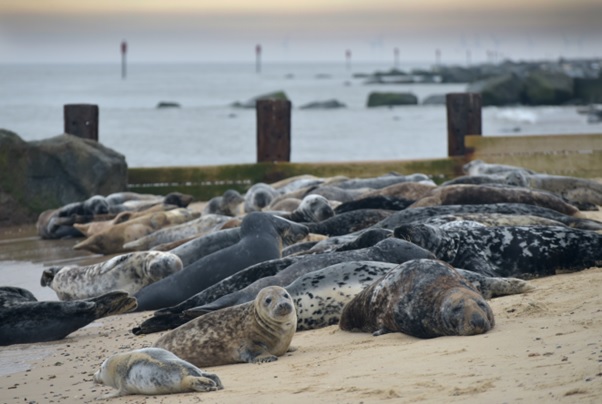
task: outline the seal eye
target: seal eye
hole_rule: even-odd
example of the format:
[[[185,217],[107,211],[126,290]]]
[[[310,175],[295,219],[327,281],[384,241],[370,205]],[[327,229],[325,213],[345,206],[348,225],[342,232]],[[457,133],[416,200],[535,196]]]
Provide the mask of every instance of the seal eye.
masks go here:
[[[270,304],[272,302],[272,298],[270,297],[269,297],[265,299],[266,304]]]

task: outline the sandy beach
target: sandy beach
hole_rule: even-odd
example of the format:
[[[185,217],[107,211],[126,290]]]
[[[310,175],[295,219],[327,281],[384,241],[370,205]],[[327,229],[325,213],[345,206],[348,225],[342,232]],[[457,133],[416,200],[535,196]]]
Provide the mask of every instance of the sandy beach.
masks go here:
[[[343,332],[337,326],[296,333],[292,344],[297,350],[280,357],[278,361],[259,365],[243,364],[206,368],[221,378],[225,388],[217,392],[154,396],[125,396],[109,401],[127,403],[177,403],[181,402],[230,403],[366,403],[383,401],[392,402],[487,402],[491,403],[530,402],[600,403],[602,399],[602,268],[591,268],[584,271],[531,280],[536,289],[526,294],[497,298],[490,301],[496,320],[495,329],[483,335],[467,337],[449,337],[421,340],[401,334],[389,334],[377,337],[367,334]],[[0,348],[0,403],[90,403],[113,389],[94,384],[91,377],[105,358],[115,353],[150,346],[161,334],[135,336],[129,331],[152,314],[147,312],[105,318],[73,333],[64,340],[45,343],[16,345]],[[602,220],[602,212],[585,212],[586,217]]]

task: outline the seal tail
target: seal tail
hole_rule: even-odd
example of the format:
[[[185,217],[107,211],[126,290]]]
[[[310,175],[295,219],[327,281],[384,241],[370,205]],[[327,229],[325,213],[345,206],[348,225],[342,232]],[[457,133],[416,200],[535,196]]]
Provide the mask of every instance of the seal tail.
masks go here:
[[[96,304],[95,313],[96,319],[113,315],[125,313],[134,310],[137,306],[137,302],[135,298],[130,296],[127,292],[119,291],[115,291],[87,300]]]

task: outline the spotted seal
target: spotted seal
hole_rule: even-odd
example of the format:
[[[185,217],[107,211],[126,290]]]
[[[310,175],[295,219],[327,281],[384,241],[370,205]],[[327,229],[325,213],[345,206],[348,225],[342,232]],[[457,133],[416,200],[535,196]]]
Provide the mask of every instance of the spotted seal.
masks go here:
[[[548,192],[528,188],[498,185],[494,184],[473,185],[467,184],[459,184],[436,188],[427,196],[413,203],[410,207],[421,207],[437,205],[468,204],[509,203],[524,203],[549,208],[568,215],[574,215],[579,212],[577,208],[567,203],[558,196]]]
[[[13,287],[0,287],[0,346],[15,344],[28,343],[59,340],[99,318],[128,312],[136,308],[136,300],[123,291],[111,292],[92,299],[69,301],[38,301],[31,292],[21,288]]]
[[[465,336],[485,333],[493,328],[495,322],[493,313],[487,302],[477,290],[451,266],[441,261],[428,259],[420,259],[406,262],[396,267],[357,295],[343,308],[339,324],[342,330],[353,331],[372,332],[375,336],[393,332],[399,332],[419,338],[430,338],[455,335]]]
[[[185,300],[199,292],[239,271],[257,263],[281,257],[283,239],[290,243],[305,237],[308,233],[307,227],[282,218],[261,212],[251,212],[244,217],[240,229],[240,239],[236,244],[221,249],[198,260],[171,275],[140,290],[136,295],[139,310],[145,310],[158,309],[175,305]]]
[[[154,251],[146,251],[120,255],[100,263],[86,266],[73,265],[61,267],[54,266],[44,269],[41,279],[41,286],[47,286],[55,291],[60,300],[71,300],[95,297],[111,291],[120,290],[133,294],[145,286],[164,278],[182,269],[183,265],[179,257],[173,253]]]
[[[95,383],[117,388],[116,392],[109,393],[101,397],[105,399],[127,395],[139,394],[146,395],[156,395],[198,391],[196,392],[215,391],[223,388],[221,381],[217,375],[205,372],[193,365],[179,358],[172,353],[160,348],[143,348],[128,352],[118,353],[104,360],[99,369],[93,377]]]
[[[255,211],[261,211],[271,203],[274,199],[280,195],[280,193],[270,185],[260,182],[251,186],[244,196],[244,212],[247,213]]]
[[[460,213],[453,215],[446,215],[434,216],[428,219],[413,223],[429,224],[439,226],[458,221],[471,221],[479,223],[486,226],[524,226],[535,225],[558,226],[566,226],[562,222],[538,216],[530,215],[504,214],[496,213]]]
[[[297,318],[293,301],[286,290],[276,285],[261,290],[254,301],[232,307],[197,318],[165,334],[157,340],[154,346],[168,350],[185,360],[199,367],[216,366],[235,363],[257,363],[274,361],[288,350],[296,329]]]
[[[402,175],[394,173],[384,175],[370,178],[356,178],[343,180],[333,184],[342,189],[358,189],[363,188],[378,189],[399,183],[408,182],[416,182],[429,180],[428,176],[424,174],[418,173],[407,175]]]
[[[298,207],[289,213],[280,214],[280,216],[295,222],[313,222],[317,223],[330,218],[336,214],[326,198],[320,195],[308,195],[302,199]]]
[[[508,214],[531,215],[558,221],[570,227],[588,230],[602,230],[602,222],[584,218],[570,216],[550,209],[534,205],[515,203],[498,203],[494,204],[440,205],[427,207],[411,208],[397,212],[373,226],[392,230],[401,225],[419,221],[424,221],[435,216],[446,215],[453,215],[469,213],[481,213],[486,214],[491,213]]]
[[[456,267],[474,271],[488,276],[519,277],[545,276],[554,274],[558,271],[576,271],[602,264],[602,235],[595,232],[556,226],[528,226],[462,227],[443,229],[429,225],[412,224],[399,226],[394,231],[395,236],[412,242],[432,252],[440,259]]]

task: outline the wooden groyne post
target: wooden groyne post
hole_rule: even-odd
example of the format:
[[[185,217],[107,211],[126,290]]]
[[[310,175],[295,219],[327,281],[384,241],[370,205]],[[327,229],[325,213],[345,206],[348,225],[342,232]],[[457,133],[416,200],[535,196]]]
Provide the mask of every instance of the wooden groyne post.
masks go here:
[[[64,132],[81,138],[98,141],[98,127],[99,109],[97,105],[91,104],[64,104]]]
[[[290,162],[291,146],[291,102],[287,100],[266,99],[256,101],[257,125],[257,162]]]
[[[448,139],[448,157],[459,156],[464,156],[466,152],[464,138],[468,135],[482,135],[482,130],[481,95],[477,93],[450,93],[446,95]]]

